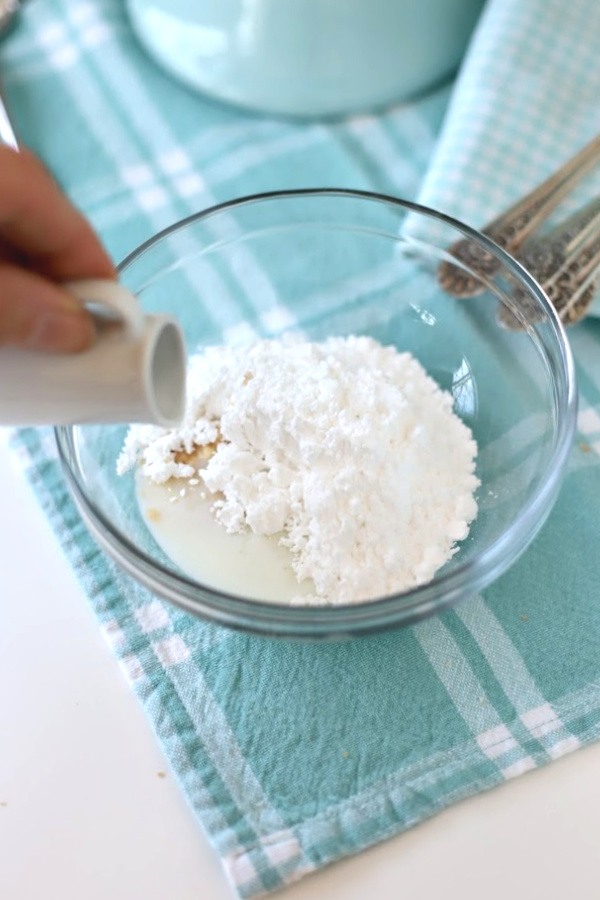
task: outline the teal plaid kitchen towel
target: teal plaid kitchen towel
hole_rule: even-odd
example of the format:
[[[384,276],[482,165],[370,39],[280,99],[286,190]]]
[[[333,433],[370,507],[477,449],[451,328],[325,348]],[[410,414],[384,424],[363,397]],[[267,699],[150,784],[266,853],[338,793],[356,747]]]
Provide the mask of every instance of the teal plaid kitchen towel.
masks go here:
[[[525,556],[485,594],[414,627],[373,638],[337,645],[284,644],[248,637],[202,623],[158,600],[115,568],[91,540],[72,504],[60,473],[51,431],[26,429],[17,433],[12,444],[77,574],[122,667],[141,700],[185,792],[239,895],[247,898],[275,889],[324,865],[402,831],[456,801],[535,768],[600,737],[600,570],[595,564],[600,537],[600,322],[590,320],[570,331],[581,384],[580,431],[564,489],[549,522]],[[0,65],[9,102],[22,137],[45,159],[74,200],[86,211],[117,259],[162,227],[213,202],[262,190],[332,185],[371,189],[415,198],[442,158],[467,71],[455,91],[449,85],[379,116],[363,116],[331,124],[292,124],[254,117],[205,101],[162,75],[137,47],[118,0],[30,0],[19,28],[0,49]],[[600,62],[586,49],[600,32],[595,0],[564,2],[491,0],[474,42],[488,41],[486,30],[505,13],[528,25],[530,8],[539,11],[535,29],[545,31],[530,65],[543,65],[546,79],[578,84],[577,100],[587,98],[575,141],[599,125]],[[513,90],[513,144],[507,142],[492,168],[499,175],[523,164],[530,128]],[[555,163],[554,142],[547,136],[532,148],[535,180]],[[561,41],[578,24],[585,67]],[[454,189],[467,194],[469,171]],[[486,107],[473,110],[473,129]],[[549,66],[539,47],[554,55]],[[582,24],[595,21],[596,36]],[[554,29],[559,7],[563,28]]]

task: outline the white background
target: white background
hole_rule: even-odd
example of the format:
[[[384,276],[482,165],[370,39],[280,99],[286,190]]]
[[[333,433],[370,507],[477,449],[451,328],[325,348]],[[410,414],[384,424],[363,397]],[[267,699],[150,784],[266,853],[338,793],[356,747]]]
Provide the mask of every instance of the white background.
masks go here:
[[[89,606],[33,496],[5,449],[5,434],[0,432],[0,817],[0,899],[13,900],[232,900],[232,893],[161,752],[141,708],[101,636]],[[323,898],[409,900],[506,900],[506,896],[552,899],[600,897],[597,867],[600,826],[600,743],[456,806],[407,833],[308,878],[280,894],[286,900],[315,900]]]

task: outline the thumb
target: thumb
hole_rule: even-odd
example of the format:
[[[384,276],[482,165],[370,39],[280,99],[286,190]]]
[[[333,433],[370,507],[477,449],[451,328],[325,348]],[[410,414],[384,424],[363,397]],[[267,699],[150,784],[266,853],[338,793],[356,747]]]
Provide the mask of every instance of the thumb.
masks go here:
[[[0,267],[0,345],[12,345],[42,351],[72,353],[86,349],[94,340],[94,327],[91,319],[79,301],[58,285],[33,272],[21,268],[9,262],[1,262]]]

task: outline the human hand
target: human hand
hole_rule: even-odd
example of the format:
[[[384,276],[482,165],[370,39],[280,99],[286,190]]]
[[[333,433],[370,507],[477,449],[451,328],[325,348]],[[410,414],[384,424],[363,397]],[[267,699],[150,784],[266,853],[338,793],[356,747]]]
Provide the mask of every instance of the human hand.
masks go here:
[[[90,225],[69,201],[40,162],[29,151],[18,152],[0,145],[0,345],[13,345],[49,352],[76,352],[87,348],[94,340],[94,326],[80,301],[62,288],[60,282],[82,278],[116,278],[114,266]]]

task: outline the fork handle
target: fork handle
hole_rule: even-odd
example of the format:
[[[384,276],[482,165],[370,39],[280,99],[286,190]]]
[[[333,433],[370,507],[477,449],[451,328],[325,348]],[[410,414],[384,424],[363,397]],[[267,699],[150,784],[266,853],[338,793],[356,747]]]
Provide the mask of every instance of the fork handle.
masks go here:
[[[21,0],[0,0],[0,37],[3,38],[11,32],[18,19],[18,15],[21,7]],[[0,89],[0,143],[7,145],[16,150],[19,149],[17,137],[9,115],[5,103],[1,88]]]
[[[0,95],[0,142],[11,147],[15,150],[19,149],[17,138],[9,116],[1,94]]]
[[[546,219],[557,205],[572,189],[600,160],[600,134],[593,139],[559,169],[548,178],[483,229],[491,237],[504,230],[512,232],[505,244],[510,248],[520,244]]]

